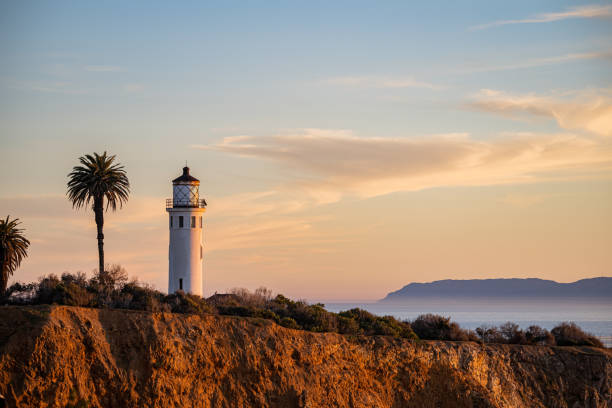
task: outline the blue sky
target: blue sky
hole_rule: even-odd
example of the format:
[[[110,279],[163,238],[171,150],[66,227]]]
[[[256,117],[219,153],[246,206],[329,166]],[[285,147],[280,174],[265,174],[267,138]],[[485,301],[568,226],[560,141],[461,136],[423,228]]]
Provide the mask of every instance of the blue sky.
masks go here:
[[[315,298],[375,298],[406,283],[431,278],[485,276],[538,276],[566,280],[609,273],[612,259],[603,252],[611,234],[599,229],[611,225],[610,215],[598,212],[600,199],[610,199],[612,2],[546,1],[490,2],[180,2],[8,2],[0,4],[0,211],[19,217],[39,242],[24,265],[23,276],[31,279],[43,273],[94,268],[94,252],[72,262],[46,244],[56,239],[76,240],[74,230],[48,236],[56,212],[71,217],[62,203],[67,173],[81,154],[108,149],[126,165],[134,196],[124,214],[109,215],[118,225],[109,227],[109,256],[164,290],[166,233],[162,199],[170,193],[169,182],[187,159],[209,200],[210,237],[228,241],[220,250],[210,241],[208,290],[263,284],[294,295]],[[490,203],[509,202],[524,209],[523,218],[546,237],[561,234],[567,238],[555,248],[580,246],[579,226],[591,226],[586,233],[595,240],[590,253],[556,258],[554,248],[544,255],[524,252],[526,267],[496,270],[495,264],[460,256],[449,265],[420,259],[417,273],[405,272],[414,260],[387,249],[408,239],[404,230],[378,236],[376,247],[368,243],[369,232],[405,216],[397,202],[423,202],[424,208],[438,208],[436,215],[455,213],[454,201],[483,210]],[[491,214],[468,225],[443,229],[439,246],[450,254],[456,245],[456,230],[469,237],[473,228],[484,228],[511,211],[493,206]],[[320,289],[334,273],[327,270],[356,272],[360,283],[339,292]],[[370,250],[392,261],[373,290],[364,254]],[[130,253],[112,255],[113,244],[123,249],[149,226],[157,237],[148,256],[136,245]],[[300,274],[303,254],[307,252],[317,268],[312,282],[292,285]],[[567,221],[567,199],[577,205],[583,217],[560,231],[550,226]],[[238,234],[266,226],[269,236],[245,247]],[[76,213],[85,223],[75,229],[95,250],[88,213]],[[501,164],[493,159],[515,153],[512,146],[537,146]],[[453,167],[458,161],[482,163],[475,170]],[[365,225],[362,215],[345,216],[361,205],[368,207]],[[58,203],[34,209],[42,197]],[[499,251],[481,242],[483,253]],[[347,245],[342,231],[358,241]],[[289,277],[273,272],[281,264]],[[501,251],[498,260],[517,255]],[[482,156],[492,152],[492,160],[480,162]],[[248,252],[248,261],[234,263]],[[580,262],[594,265],[580,271]],[[59,255],[51,264],[48,253]],[[427,223],[418,230],[426,235]]]

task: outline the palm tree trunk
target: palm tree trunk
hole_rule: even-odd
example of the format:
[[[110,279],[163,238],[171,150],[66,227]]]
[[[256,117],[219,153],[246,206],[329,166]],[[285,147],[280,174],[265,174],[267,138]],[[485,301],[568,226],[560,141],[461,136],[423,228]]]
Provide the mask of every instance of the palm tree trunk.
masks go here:
[[[104,224],[103,207],[103,196],[94,198],[94,208],[95,220],[97,228],[98,251],[99,257],[99,273],[104,273],[104,251],[103,247],[104,243],[103,224]]]
[[[5,269],[5,251],[4,249],[0,249],[0,296],[4,295],[7,286],[8,280],[8,265]]]

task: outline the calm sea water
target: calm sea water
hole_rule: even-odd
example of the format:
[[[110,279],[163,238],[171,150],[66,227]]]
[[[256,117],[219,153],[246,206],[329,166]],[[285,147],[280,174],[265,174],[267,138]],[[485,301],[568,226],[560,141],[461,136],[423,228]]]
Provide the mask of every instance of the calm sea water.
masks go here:
[[[561,299],[498,299],[494,298],[478,299],[468,299],[464,298],[446,299],[424,298],[426,299],[412,299],[399,303],[326,303],[326,308],[331,311],[336,312],[358,307],[377,315],[390,315],[403,320],[411,320],[422,314],[431,313],[449,316],[463,328],[474,329],[483,325],[499,325],[509,321],[515,322],[524,328],[535,324],[550,330],[559,323],[566,321],[573,321],[586,331],[598,336],[607,347],[612,347],[612,299],[595,299],[583,298]]]

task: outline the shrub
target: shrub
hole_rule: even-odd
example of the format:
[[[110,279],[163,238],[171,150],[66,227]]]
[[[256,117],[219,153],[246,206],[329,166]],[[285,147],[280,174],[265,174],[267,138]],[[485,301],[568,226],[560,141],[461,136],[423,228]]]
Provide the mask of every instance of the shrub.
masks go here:
[[[93,300],[94,296],[90,293],[84,288],[74,283],[61,283],[56,287],[58,303],[71,306],[90,306]]]
[[[261,308],[265,307],[270,301],[272,297],[272,291],[264,287],[260,287],[253,292],[251,292],[247,289],[241,288],[233,288],[230,292],[230,294],[234,295],[238,302],[242,305]]]
[[[165,297],[163,301],[170,306],[170,310],[175,313],[196,314],[200,315],[210,313],[214,313],[214,309],[203,299],[199,296],[187,293],[187,294],[182,291],[178,291]]]
[[[162,311],[197,314],[218,313],[227,315],[246,316],[272,320],[285,327],[320,332],[336,332],[352,335],[382,335],[414,339],[465,341],[481,341],[487,343],[501,343],[576,346],[585,345],[603,348],[601,341],[594,336],[584,332],[573,323],[561,323],[550,332],[538,326],[531,326],[524,332],[516,323],[508,322],[498,327],[481,326],[474,331],[462,329],[448,317],[431,314],[421,315],[412,322],[400,321],[392,316],[377,316],[365,310],[356,308],[335,314],[326,310],[323,304],[310,304],[302,300],[294,301],[280,294],[273,298],[271,291],[263,287],[251,292],[245,289],[233,289],[231,294],[216,294],[207,299],[180,291],[167,295],[135,280],[128,282],[126,270],[118,265],[112,265],[102,273],[94,272],[94,276],[88,281],[83,273],[63,273],[60,278],[53,274],[41,277],[38,282],[25,285],[20,283],[13,284],[0,299],[0,303],[19,304],[50,304],[54,303],[79,306],[110,307],[158,312]]]
[[[504,343],[504,337],[496,326],[485,326],[477,327],[476,332],[482,342],[487,343]]]
[[[320,304],[309,305],[303,301],[296,302],[293,302],[292,306],[287,309],[291,317],[302,327],[307,330],[318,332],[332,332],[337,331],[337,327],[336,316],[324,309],[324,305]]]
[[[355,308],[347,311],[343,311],[339,313],[339,316],[350,319],[355,321],[358,326],[361,333],[368,334],[375,334],[376,330],[375,324],[377,317],[371,313],[359,308]]]
[[[412,329],[420,339],[437,340],[465,341],[476,340],[474,334],[460,328],[458,324],[450,321],[450,317],[445,317],[433,314],[425,314],[417,317],[411,324]]]
[[[341,333],[355,334],[360,333],[368,335],[387,335],[411,339],[416,339],[417,337],[413,331],[409,322],[403,322],[399,321],[392,316],[386,316],[380,317],[359,308],[355,308],[347,311],[340,312],[338,318],[338,326]]]
[[[114,298],[114,303],[115,307],[155,312],[170,311],[172,306],[164,303],[164,294],[155,290],[151,287],[139,283],[135,280],[123,285],[120,291]]]
[[[86,288],[88,283],[87,280],[86,275],[82,272],[77,272],[74,274],[72,274],[68,272],[64,272],[61,276],[61,281],[66,284],[74,284],[83,288]]]
[[[289,317],[283,317],[280,321],[280,325],[287,328],[296,329],[301,329],[301,328],[295,320]]]
[[[90,280],[88,284],[88,290],[95,294],[95,302],[97,307],[112,307],[115,295],[118,293],[127,282],[128,278],[127,271],[121,266],[117,264],[106,266],[104,271],[94,270],[94,275]]]
[[[61,277],[61,281],[55,288],[56,292],[54,296],[57,302],[61,304],[73,306],[91,306],[94,296],[94,295],[87,290],[87,280],[85,274],[80,272],[73,274],[65,272]]]
[[[351,335],[359,334],[361,331],[358,323],[352,318],[346,317],[342,315],[338,315],[338,332],[342,334],[353,334]]]
[[[206,299],[208,303],[215,307],[224,306],[236,306],[240,305],[240,299],[236,295],[232,294],[220,294],[216,293],[210,297]]]
[[[280,318],[277,314],[270,310],[266,309],[258,309],[255,314],[254,316],[266,319],[273,320],[278,323],[281,319]]]
[[[514,344],[527,344],[527,340],[524,332],[519,328],[518,324],[511,322],[507,322],[499,327],[499,331],[503,339],[503,343]]]
[[[554,336],[547,330],[536,325],[532,325],[526,330],[525,335],[526,339],[529,344],[554,346],[556,344]]]
[[[295,302],[281,294],[279,294],[275,297],[274,302],[280,305],[289,306],[293,304],[295,304]]]
[[[38,284],[38,286],[35,297],[35,304],[49,304],[58,303],[59,299],[56,288],[61,282],[57,275],[53,274],[41,277]]]
[[[91,280],[92,284],[97,284],[103,287],[108,290],[119,290],[127,283],[128,279],[128,275],[126,269],[121,266],[122,265],[114,264],[109,266],[106,266],[104,271],[100,272],[99,270],[94,271],[94,275]]]
[[[217,309],[219,314],[224,315],[229,315],[247,317],[254,317],[257,313],[257,309],[249,306],[233,305],[228,306],[218,306]]]
[[[551,330],[551,333],[555,340],[557,345],[562,346],[588,346],[604,348],[602,342],[594,336],[585,332],[573,322],[565,322],[560,324]]]

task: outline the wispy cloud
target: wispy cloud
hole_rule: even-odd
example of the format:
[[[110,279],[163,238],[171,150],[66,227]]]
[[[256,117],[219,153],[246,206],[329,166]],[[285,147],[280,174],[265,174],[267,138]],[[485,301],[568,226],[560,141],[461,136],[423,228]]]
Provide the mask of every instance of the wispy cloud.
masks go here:
[[[325,83],[333,85],[351,87],[387,88],[423,88],[435,90],[445,89],[443,86],[427,82],[417,80],[411,77],[391,77],[369,76],[344,76],[340,77],[335,77],[324,80]]]
[[[64,81],[41,81],[19,80],[10,80],[5,82],[5,86],[14,89],[37,92],[76,95],[88,94],[88,90],[79,87],[73,83]]]
[[[508,115],[526,114],[553,118],[561,128],[575,130],[584,130],[601,136],[612,136],[612,96],[610,90],[603,89],[587,91],[572,92],[570,100],[564,94],[545,96],[533,94],[515,95],[495,90],[485,90],[480,91],[470,104],[473,108],[493,113]]]
[[[500,26],[518,24],[547,23],[569,19],[584,18],[608,18],[612,17],[612,5],[588,5],[568,9],[564,11],[558,12],[544,13],[523,19],[501,20],[474,26],[468,28],[471,30],[480,30]]]
[[[523,183],[545,180],[555,172],[579,169],[588,172],[606,172],[612,170],[612,147],[610,143],[573,135],[561,134],[509,134],[491,141],[474,140],[467,134],[450,134],[416,138],[363,138],[354,136],[351,132],[313,129],[267,137],[250,137],[226,138],[214,145],[196,146],[196,148],[277,161],[286,166],[301,169],[305,178],[294,181],[291,186],[314,198],[319,203],[334,202],[346,195],[369,197],[401,191],[414,191],[434,187],[487,185]]]
[[[597,59],[612,59],[612,50],[608,50],[606,51],[579,53],[573,53],[557,56],[538,58],[501,65],[483,65],[461,70],[459,73],[472,73],[498,71],[521,69],[565,63],[575,61]]]
[[[86,67],[85,65],[85,70],[91,72],[119,72],[124,70],[120,67],[118,66],[104,65],[87,65]]]

